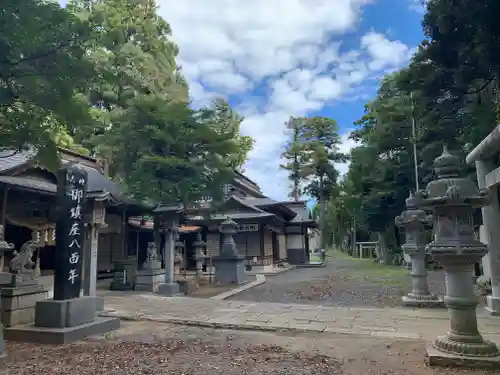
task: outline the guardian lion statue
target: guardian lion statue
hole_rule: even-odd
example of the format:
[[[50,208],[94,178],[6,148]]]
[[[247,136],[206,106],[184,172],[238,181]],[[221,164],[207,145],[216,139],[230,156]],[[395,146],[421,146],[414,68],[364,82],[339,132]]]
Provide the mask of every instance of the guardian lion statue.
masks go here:
[[[13,252],[14,258],[10,261],[9,268],[10,272],[14,274],[19,274],[28,271],[32,272],[35,267],[35,262],[32,261],[33,254],[36,249],[36,245],[37,241],[29,240],[22,245],[18,253],[15,249]]]

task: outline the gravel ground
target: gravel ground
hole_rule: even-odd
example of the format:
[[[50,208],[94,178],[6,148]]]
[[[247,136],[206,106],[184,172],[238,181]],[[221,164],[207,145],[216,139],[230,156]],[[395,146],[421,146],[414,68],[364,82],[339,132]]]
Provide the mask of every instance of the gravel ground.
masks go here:
[[[361,260],[329,257],[326,268],[300,268],[281,274],[268,277],[266,283],[231,297],[234,300],[240,300],[264,302],[316,304],[342,306],[361,306],[388,307],[401,305],[401,297],[411,290],[411,279],[408,271],[400,267],[378,265],[369,260]],[[431,292],[443,295],[445,291],[443,270],[437,270],[428,272],[428,282]]]
[[[7,374],[26,375],[42,374],[47,375],[75,374],[80,375],[137,375],[141,374],[204,375],[258,375],[285,374],[304,375],[328,374],[353,375],[410,375],[495,374],[495,372],[436,368],[425,368],[422,342],[391,341],[358,336],[340,336],[326,338],[311,334],[289,336],[269,333],[235,331],[179,326],[149,322],[127,322],[116,332],[105,336],[92,338],[84,342],[56,347],[13,343],[8,343]]]

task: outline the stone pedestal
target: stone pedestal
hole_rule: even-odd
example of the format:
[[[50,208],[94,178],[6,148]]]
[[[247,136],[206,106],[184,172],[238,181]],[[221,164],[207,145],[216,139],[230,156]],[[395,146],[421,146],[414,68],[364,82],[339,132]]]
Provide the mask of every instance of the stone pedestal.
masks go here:
[[[42,301],[46,299],[46,291],[42,285],[34,284],[30,285],[6,286],[1,288],[1,296],[2,300],[1,305],[1,314],[2,322],[5,327],[11,327],[16,325],[29,324],[33,323],[35,318],[35,307],[37,302]]]
[[[412,291],[406,296],[402,297],[402,301],[405,306],[412,307],[445,307],[443,300],[429,291],[427,280],[427,274],[425,260],[425,253],[421,252],[408,252],[412,260],[411,263],[411,270],[410,274],[412,278]]]
[[[220,225],[220,230],[224,237],[220,255],[214,258],[215,272],[215,282],[221,284],[243,284],[245,281],[245,257],[240,255],[238,252],[233,236],[236,232],[237,224],[229,218]]]
[[[20,326],[14,327],[5,331],[6,340],[33,342],[47,344],[61,344],[73,342],[84,338],[90,335],[102,334],[120,327],[120,320],[117,318],[105,318],[96,316],[96,302],[94,297],[85,296],[77,298],[65,300],[49,300],[37,302],[35,316],[35,324],[28,326]]]
[[[160,284],[164,283],[165,279],[165,274],[163,269],[159,268],[157,269],[146,269],[138,270],[137,273],[135,285],[135,290],[138,291],[154,292],[154,293],[158,292],[158,287],[159,289]]]

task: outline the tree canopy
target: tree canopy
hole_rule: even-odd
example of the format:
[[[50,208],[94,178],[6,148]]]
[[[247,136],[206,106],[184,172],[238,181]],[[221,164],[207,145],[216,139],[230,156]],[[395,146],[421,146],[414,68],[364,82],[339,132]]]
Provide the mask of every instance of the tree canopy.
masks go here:
[[[485,137],[496,125],[499,107],[498,94],[498,76],[500,65],[498,46],[500,28],[494,20],[494,14],[500,10],[500,4],[493,0],[482,2],[471,0],[430,0],[423,22],[423,29],[426,37],[407,67],[383,78],[375,99],[366,105],[364,116],[356,122],[357,126],[351,137],[360,143],[358,148],[352,150],[349,170],[342,183],[345,198],[331,202],[332,219],[330,226],[344,225],[343,232],[347,233],[350,229],[348,222],[357,221],[357,229],[378,233],[382,247],[395,251],[398,242],[395,237],[394,217],[404,210],[405,199],[416,187],[413,146],[415,142],[417,153],[418,186],[422,189],[433,177],[432,162],[441,152],[444,144],[463,159],[468,151]],[[345,211],[345,199],[348,195],[353,205],[350,210]],[[412,129],[412,121],[415,125],[415,138]]]
[[[19,5],[15,1],[7,0],[1,11],[0,24],[4,31],[0,37],[0,51],[3,57],[0,62],[0,129],[2,133],[0,148],[14,151],[27,147],[36,147],[49,163],[57,163],[57,146],[105,158],[109,165],[111,177],[120,182],[136,197],[167,203],[174,201],[192,202],[204,196],[218,197],[223,183],[229,182],[235,169],[241,169],[253,144],[252,138],[239,134],[243,118],[223,99],[218,99],[206,108],[192,108],[188,93],[188,84],[176,62],[178,48],[172,40],[169,23],[158,15],[156,1],[149,0],[70,0],[65,10],[54,1],[29,0]]]

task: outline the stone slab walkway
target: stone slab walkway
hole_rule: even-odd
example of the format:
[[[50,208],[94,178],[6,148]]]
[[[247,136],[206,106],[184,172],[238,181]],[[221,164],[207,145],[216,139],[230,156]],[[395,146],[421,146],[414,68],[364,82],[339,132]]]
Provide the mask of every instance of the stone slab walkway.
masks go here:
[[[105,294],[105,315],[118,317],[131,320],[145,320],[190,325],[232,329],[239,329],[273,331],[295,331],[334,334],[363,335],[399,339],[417,339],[432,340],[438,335],[445,333],[448,328],[447,310],[435,309],[422,309],[339,307],[312,305],[204,299],[198,299],[186,297],[162,297],[151,294],[130,294],[115,292]],[[500,318],[489,316],[478,308],[479,325],[484,337],[500,344]]]

